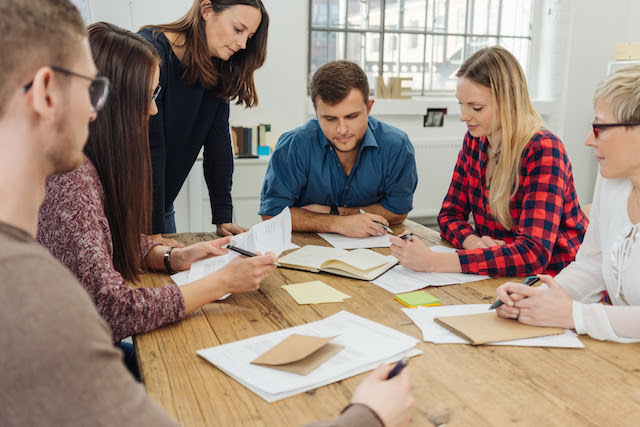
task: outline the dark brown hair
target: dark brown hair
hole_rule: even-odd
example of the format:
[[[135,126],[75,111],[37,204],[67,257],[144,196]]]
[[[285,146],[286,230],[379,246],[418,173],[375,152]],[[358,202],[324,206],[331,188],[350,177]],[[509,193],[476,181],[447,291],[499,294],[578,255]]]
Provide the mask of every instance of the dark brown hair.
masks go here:
[[[104,208],[112,233],[114,267],[127,280],[136,279],[142,265],[141,234],[149,232],[152,207],[152,175],[148,133],[148,118],[151,96],[150,79],[161,60],[154,46],[141,36],[108,23],[101,22],[89,26],[89,39],[95,63],[101,74],[109,78],[111,82],[109,98],[95,120],[90,125],[90,133],[84,152],[95,165],[105,193]]]
[[[315,107],[318,96],[324,102],[330,105],[338,104],[348,96],[352,89],[357,89],[362,93],[365,104],[369,99],[369,83],[366,75],[359,65],[353,62],[344,60],[328,62],[320,67],[313,76],[310,83],[310,93],[312,101]]]
[[[33,73],[40,67],[53,65],[66,68],[79,57],[82,39],[86,36],[86,29],[78,10],[67,0],[1,0],[0,5],[0,32],[2,39],[0,46],[0,56],[2,63],[0,70],[0,117],[3,116],[12,92],[18,89],[19,85],[28,83],[28,73]]]
[[[202,84],[207,89],[216,89],[219,97],[232,100],[237,98],[236,104],[243,104],[247,107],[258,105],[258,98],[255,87],[253,72],[262,66],[266,58],[266,53],[269,19],[267,12],[261,0],[212,0],[205,3],[201,0],[194,0],[192,7],[186,15],[177,21],[167,24],[141,27],[150,28],[159,33],[177,33],[185,51],[180,67],[182,73],[182,77],[188,85]],[[247,5],[260,10],[262,17],[260,24],[255,34],[247,42],[246,48],[237,52],[227,61],[209,57],[205,25],[202,14],[210,8],[217,14],[235,5]]]

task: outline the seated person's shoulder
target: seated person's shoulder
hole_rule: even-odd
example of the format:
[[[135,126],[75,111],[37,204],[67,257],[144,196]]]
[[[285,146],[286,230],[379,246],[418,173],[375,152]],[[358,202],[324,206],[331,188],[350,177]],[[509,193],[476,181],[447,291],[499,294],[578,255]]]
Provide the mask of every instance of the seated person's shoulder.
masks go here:
[[[535,133],[526,146],[524,156],[532,156],[536,157],[545,156],[552,156],[565,159],[567,157],[566,150],[560,138],[552,132],[546,129],[542,129]]]
[[[369,119],[369,126],[376,140],[380,144],[384,144],[393,147],[399,148],[412,146],[412,145],[408,136],[405,132],[398,128],[382,121],[374,117],[370,116]]]

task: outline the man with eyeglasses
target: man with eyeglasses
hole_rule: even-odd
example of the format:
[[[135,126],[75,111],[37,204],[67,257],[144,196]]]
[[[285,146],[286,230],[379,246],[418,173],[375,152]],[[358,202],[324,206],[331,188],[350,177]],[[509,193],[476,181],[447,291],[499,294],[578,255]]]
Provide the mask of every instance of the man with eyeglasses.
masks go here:
[[[0,258],[0,301],[4,302],[0,315],[3,331],[0,337],[2,380],[0,384],[0,424],[5,426],[60,425],[176,425],[147,395],[143,387],[133,379],[122,362],[120,351],[112,345],[110,330],[75,277],[35,241],[38,211],[44,195],[45,178],[50,174],[67,172],[80,166],[84,159],[82,150],[88,136],[88,126],[106,100],[109,84],[106,78],[97,76],[82,18],[69,0],[0,0],[0,30],[4,36],[0,48],[3,65],[0,69]]]

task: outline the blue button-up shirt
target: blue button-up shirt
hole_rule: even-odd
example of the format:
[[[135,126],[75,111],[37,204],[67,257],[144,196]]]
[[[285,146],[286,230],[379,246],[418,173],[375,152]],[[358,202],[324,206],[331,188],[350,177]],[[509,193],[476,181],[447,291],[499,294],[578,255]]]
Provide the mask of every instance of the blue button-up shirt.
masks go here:
[[[277,144],[267,170],[261,196],[260,215],[276,216],[285,207],[300,207],[312,204],[319,204],[327,206],[361,207],[379,203],[386,209],[398,215],[407,214],[412,208],[413,194],[417,185],[417,173],[413,147],[407,135],[399,129],[370,117],[364,139],[350,175],[346,176],[334,149],[323,133],[316,118],[304,125],[282,135]]]

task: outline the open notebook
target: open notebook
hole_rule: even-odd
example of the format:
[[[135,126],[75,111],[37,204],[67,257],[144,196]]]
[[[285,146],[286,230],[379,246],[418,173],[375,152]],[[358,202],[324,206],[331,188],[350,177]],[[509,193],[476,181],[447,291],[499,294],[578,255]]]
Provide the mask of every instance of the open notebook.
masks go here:
[[[324,246],[308,245],[279,258],[278,263],[283,267],[315,272],[324,272],[368,281],[373,280],[397,264],[398,260],[392,256],[386,256],[368,249],[358,249],[350,251]]]

